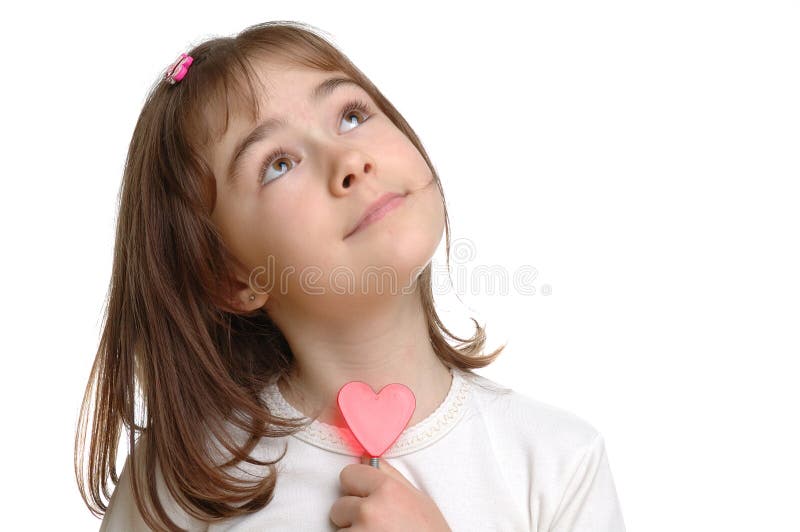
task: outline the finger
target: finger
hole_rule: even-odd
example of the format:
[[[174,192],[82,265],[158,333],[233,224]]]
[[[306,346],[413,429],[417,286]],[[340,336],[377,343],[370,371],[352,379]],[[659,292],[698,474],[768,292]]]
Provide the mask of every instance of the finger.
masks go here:
[[[337,526],[341,528],[351,527],[359,514],[360,503],[364,500],[360,497],[354,496],[345,496],[337,499],[331,507],[329,514],[330,520]]]
[[[346,494],[361,497],[366,497],[375,491],[380,484],[386,480],[386,476],[381,473],[373,467],[358,463],[360,464],[349,464],[342,469],[339,476],[342,489]]]

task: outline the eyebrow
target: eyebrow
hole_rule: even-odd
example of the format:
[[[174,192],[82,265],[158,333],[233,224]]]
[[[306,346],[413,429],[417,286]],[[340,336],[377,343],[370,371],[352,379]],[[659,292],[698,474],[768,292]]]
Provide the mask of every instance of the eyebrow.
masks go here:
[[[273,117],[263,121],[244,138],[238,143],[233,152],[233,156],[228,166],[226,182],[231,187],[235,182],[243,159],[250,147],[264,140],[274,132],[286,126],[286,119],[278,117]],[[318,102],[332,94],[340,86],[350,85],[364,89],[360,84],[351,78],[333,77],[323,81],[312,90],[309,95],[309,101]]]

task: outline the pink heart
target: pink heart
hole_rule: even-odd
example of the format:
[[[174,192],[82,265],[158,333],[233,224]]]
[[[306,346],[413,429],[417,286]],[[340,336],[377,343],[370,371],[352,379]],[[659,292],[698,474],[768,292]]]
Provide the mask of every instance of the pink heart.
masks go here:
[[[337,400],[341,413],[354,436],[371,457],[379,457],[393,444],[403,431],[413,414],[416,404],[414,393],[406,385],[395,383],[385,385],[377,395],[368,384],[360,381],[351,381],[344,385],[338,392]]]

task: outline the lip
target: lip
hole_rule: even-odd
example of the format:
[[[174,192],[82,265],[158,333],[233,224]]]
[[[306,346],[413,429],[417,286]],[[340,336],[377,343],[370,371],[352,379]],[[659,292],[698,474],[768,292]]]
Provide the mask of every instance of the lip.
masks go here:
[[[387,213],[403,202],[405,194],[388,192],[384,194],[371,204],[367,208],[362,215],[356,225],[345,237],[345,239],[375,221],[379,220]]]

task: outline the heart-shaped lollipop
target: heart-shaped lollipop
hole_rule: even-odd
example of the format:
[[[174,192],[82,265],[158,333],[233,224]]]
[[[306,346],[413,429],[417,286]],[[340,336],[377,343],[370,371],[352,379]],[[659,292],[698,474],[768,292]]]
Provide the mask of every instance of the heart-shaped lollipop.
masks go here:
[[[337,398],[338,405],[343,417],[354,436],[371,457],[380,457],[397,439],[403,431],[413,414],[416,404],[414,393],[405,385],[397,383],[387,384],[376,394],[368,384],[360,381],[350,381],[339,390]]]

